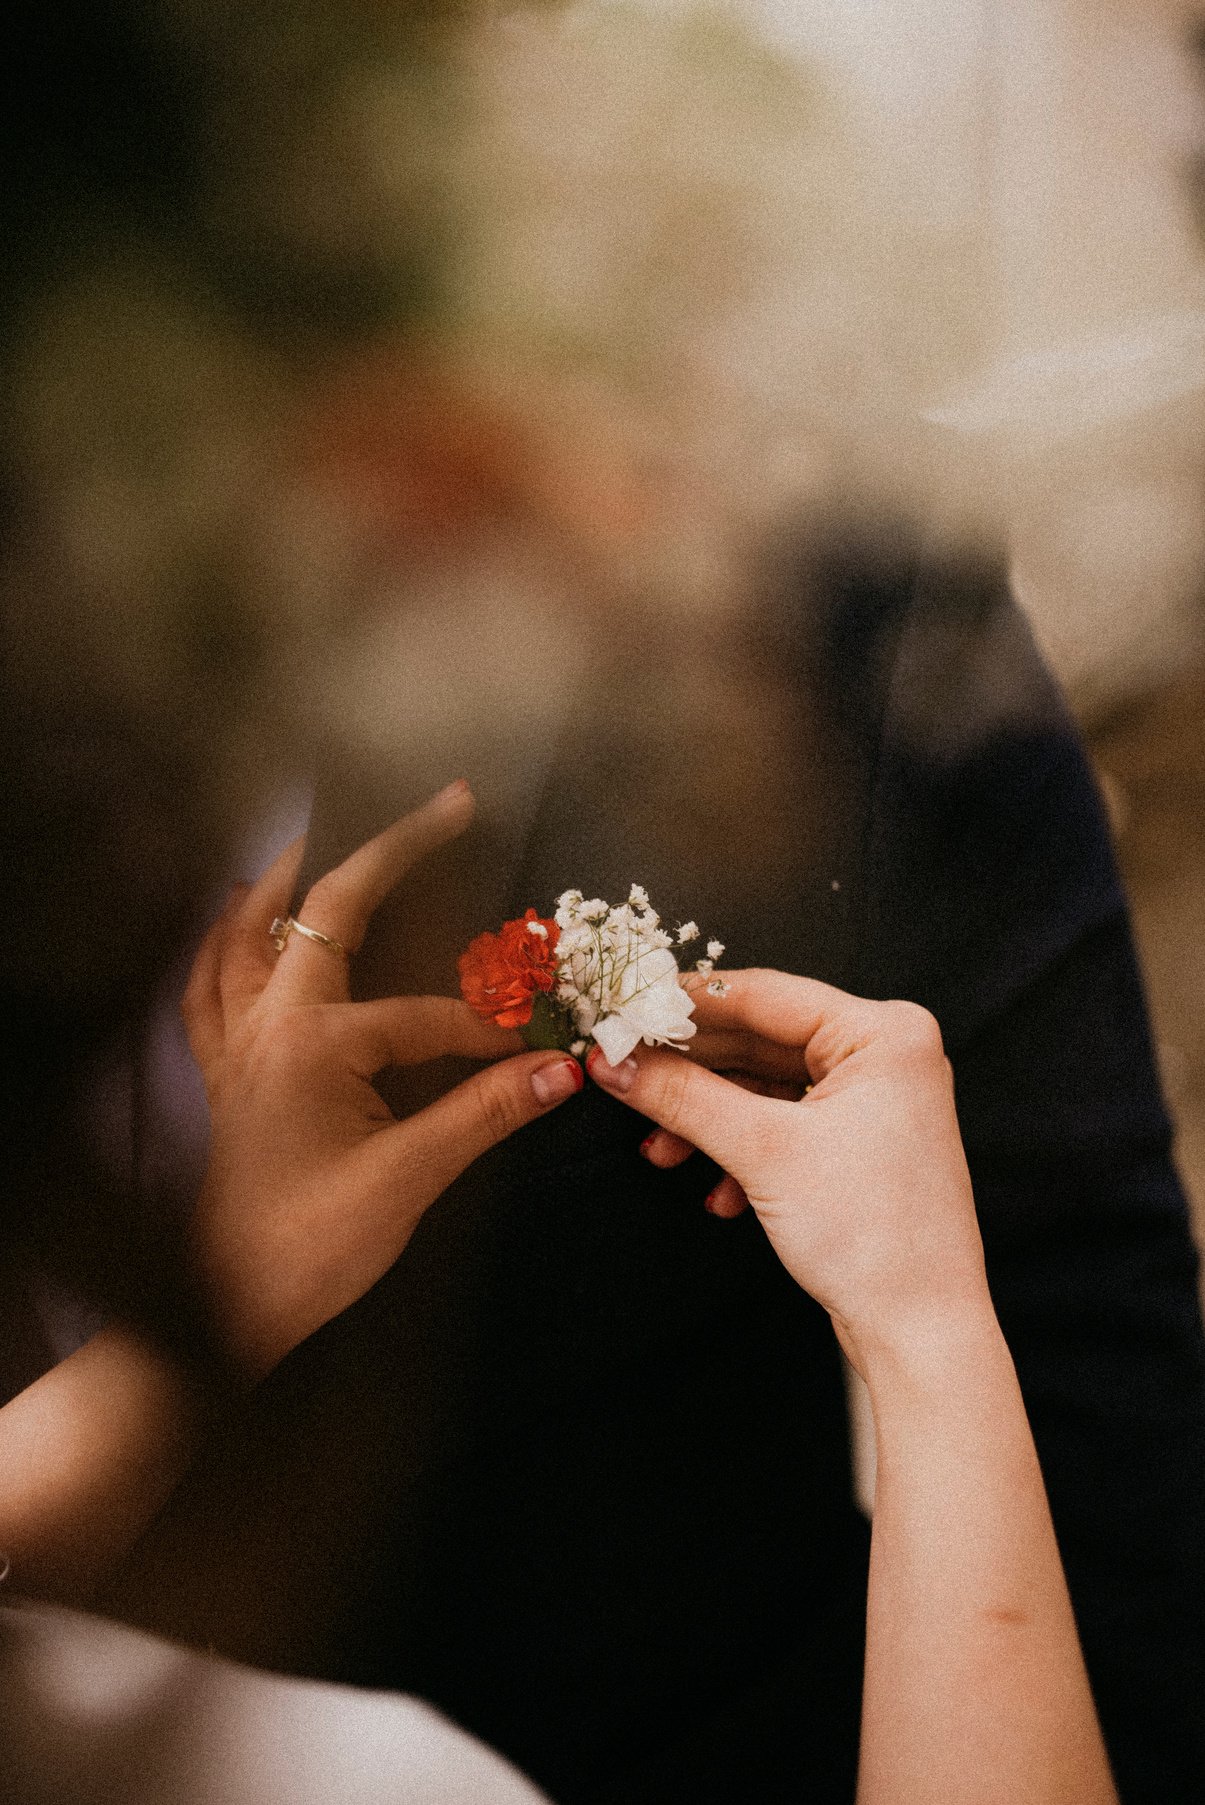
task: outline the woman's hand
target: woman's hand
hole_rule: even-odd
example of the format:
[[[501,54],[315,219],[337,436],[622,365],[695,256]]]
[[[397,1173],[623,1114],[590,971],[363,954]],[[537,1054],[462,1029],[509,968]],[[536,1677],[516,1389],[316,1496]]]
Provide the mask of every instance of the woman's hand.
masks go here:
[[[649,1149],[658,1163],[671,1163],[699,1146],[740,1183],[786,1269],[828,1309],[845,1350],[869,1384],[878,1455],[871,1553],[858,1805],[975,1805],[1024,1799],[1035,1805],[1117,1805],[1017,1378],[991,1305],[949,1070],[935,1020],[915,1004],[867,1002],[822,984],[765,970],[729,976],[727,996],[699,998],[695,1058],[653,1049],[612,1069],[598,1053],[588,1063],[594,1080],[648,1116],[670,1137]],[[738,1070],[759,1087],[811,1085],[800,1100],[754,1093],[696,1060]]]
[[[212,1154],[196,1215],[197,1251],[233,1352],[254,1376],[266,1372],[304,1338],[363,1294],[397,1259],[426,1209],[476,1157],[580,1088],[581,1068],[564,1054],[528,1053],[493,1064],[406,1121],[396,1122],[371,1084],[375,1072],[451,1054],[494,1060],[520,1046],[519,1036],[486,1026],[457,1000],[433,997],[350,1002],[344,953],[292,931],[278,954],[268,932],[274,917],[287,915],[302,851],[297,841],[252,888],[236,891],[199,951],[182,1007],[189,1037],[205,1081],[212,1114]],[[377,906],[413,863],[466,828],[474,809],[468,786],[456,783],[369,843],[312,887],[297,919],[354,953]]]
[[[645,1051],[614,1069],[596,1052],[587,1066],[593,1079],[661,1126],[648,1152],[659,1165],[673,1164],[697,1145],[730,1175],[714,1194],[730,1214],[739,1184],[787,1270],[828,1309],[848,1354],[861,1371],[873,1347],[891,1347],[927,1328],[990,1310],[979,1232],[955,1113],[951,1075],[936,1021],[916,1004],[868,1002],[814,981],[770,970],[727,974],[727,995],[698,999],[699,1033],[690,1058],[664,1050]],[[750,1075],[737,1083],[705,1067],[702,1061]],[[789,1095],[810,1084],[800,1101]]]

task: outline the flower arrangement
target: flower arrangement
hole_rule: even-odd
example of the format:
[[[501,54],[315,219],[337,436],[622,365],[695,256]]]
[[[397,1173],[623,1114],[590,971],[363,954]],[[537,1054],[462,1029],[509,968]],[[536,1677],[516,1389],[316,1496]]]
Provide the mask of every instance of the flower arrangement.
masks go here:
[[[681,977],[705,983],[710,994],[723,994],[726,986],[714,969],[725,949],[719,940],[707,941],[706,956],[692,959],[689,951],[700,938],[698,924],[689,920],[671,933],[662,924],[643,887],[633,883],[626,903],[616,906],[569,889],[558,898],[553,916],[544,919],[534,909],[474,939],[459,961],[462,996],[481,1018],[506,1028],[518,1028],[532,1047],[562,1047],[581,1059],[595,1043],[611,1064],[619,1064],[639,1042],[683,1047],[695,1032],[693,1001]]]

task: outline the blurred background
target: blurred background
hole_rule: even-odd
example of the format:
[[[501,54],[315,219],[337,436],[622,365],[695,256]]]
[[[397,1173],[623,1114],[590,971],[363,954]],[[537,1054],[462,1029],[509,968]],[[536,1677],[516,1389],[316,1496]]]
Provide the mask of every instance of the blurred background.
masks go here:
[[[1090,736],[1130,884],[1184,1170],[1200,1209],[1205,1194],[1205,27],[1190,0],[606,0],[502,6],[469,0],[103,0],[79,13],[18,0],[7,31],[3,224],[10,278],[3,306],[0,611],[14,822],[36,813],[47,832],[11,843],[0,890],[36,879],[47,900],[45,971],[7,946],[5,977],[64,1000],[154,984],[156,934],[207,907],[220,876],[298,817],[313,761],[377,752],[437,766],[457,750],[457,708],[497,723],[496,784],[556,725],[557,683],[635,610],[654,607],[702,635],[742,604],[756,545],[836,492],[918,514],[930,530],[1005,545],[1015,590]],[[51,846],[82,815],[95,825],[96,870],[56,864]],[[150,746],[175,775],[161,793],[114,741]],[[108,895],[106,854],[120,841],[142,874]],[[429,679],[451,638],[459,667],[456,694]],[[106,972],[97,980],[95,912],[104,908]],[[168,1092],[188,1084],[167,1048]]]

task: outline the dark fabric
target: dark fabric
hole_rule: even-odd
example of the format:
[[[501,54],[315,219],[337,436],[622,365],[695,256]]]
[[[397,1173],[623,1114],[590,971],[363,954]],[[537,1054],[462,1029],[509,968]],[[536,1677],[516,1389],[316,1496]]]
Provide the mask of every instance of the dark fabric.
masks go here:
[[[27,1285],[21,1282],[11,1267],[0,1269],[0,1404],[6,1403],[47,1370],[54,1358],[45,1330]]]
[[[994,1290],[1028,1400],[1108,1739],[1127,1805],[1175,1805],[1205,1796],[1203,1625],[1205,1362],[1186,1209],[1173,1171],[1120,889],[1096,793],[1074,730],[996,573],[920,555],[904,534],[812,545],[785,565],[754,626],[721,657],[734,713],[705,709],[704,652],[677,634],[600,674],[548,768],[535,826],[454,853],[377,926],[358,967],[364,991],[453,981],[455,952],[469,933],[573,883],[606,896],[641,880],[667,916],[687,912],[728,943],[732,964],[774,963],[875,995],[917,997],[937,1012],[952,1055]],[[700,1209],[707,1172],[652,1173],[637,1156],[642,1124],[591,1090],[480,1163],[429,1216],[395,1272],[277,1373],[139,1554],[119,1598],[126,1611],[256,1659],[419,1692],[504,1751],[563,1802],[851,1800],[854,1783],[867,1531],[852,1502],[841,1370],[827,1320],[778,1268],[753,1218],[719,1223]],[[312,840],[315,866],[355,838],[342,784],[320,799]],[[426,1094],[413,1081],[389,1094],[404,1109]]]

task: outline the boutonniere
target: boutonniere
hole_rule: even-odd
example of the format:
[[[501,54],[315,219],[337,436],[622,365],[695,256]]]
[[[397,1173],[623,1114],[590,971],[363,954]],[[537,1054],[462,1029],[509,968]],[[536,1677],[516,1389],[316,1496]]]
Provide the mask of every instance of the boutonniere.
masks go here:
[[[477,1015],[504,1028],[519,1028],[530,1047],[565,1049],[581,1059],[595,1042],[611,1064],[619,1064],[641,1042],[681,1047],[695,1034],[690,980],[720,995],[727,988],[715,968],[725,949],[718,940],[707,941],[705,957],[693,957],[701,931],[693,920],[667,931],[642,886],[632,885],[627,901],[617,907],[570,889],[559,898],[553,916],[541,917],[534,908],[473,940],[458,962],[462,995]]]

